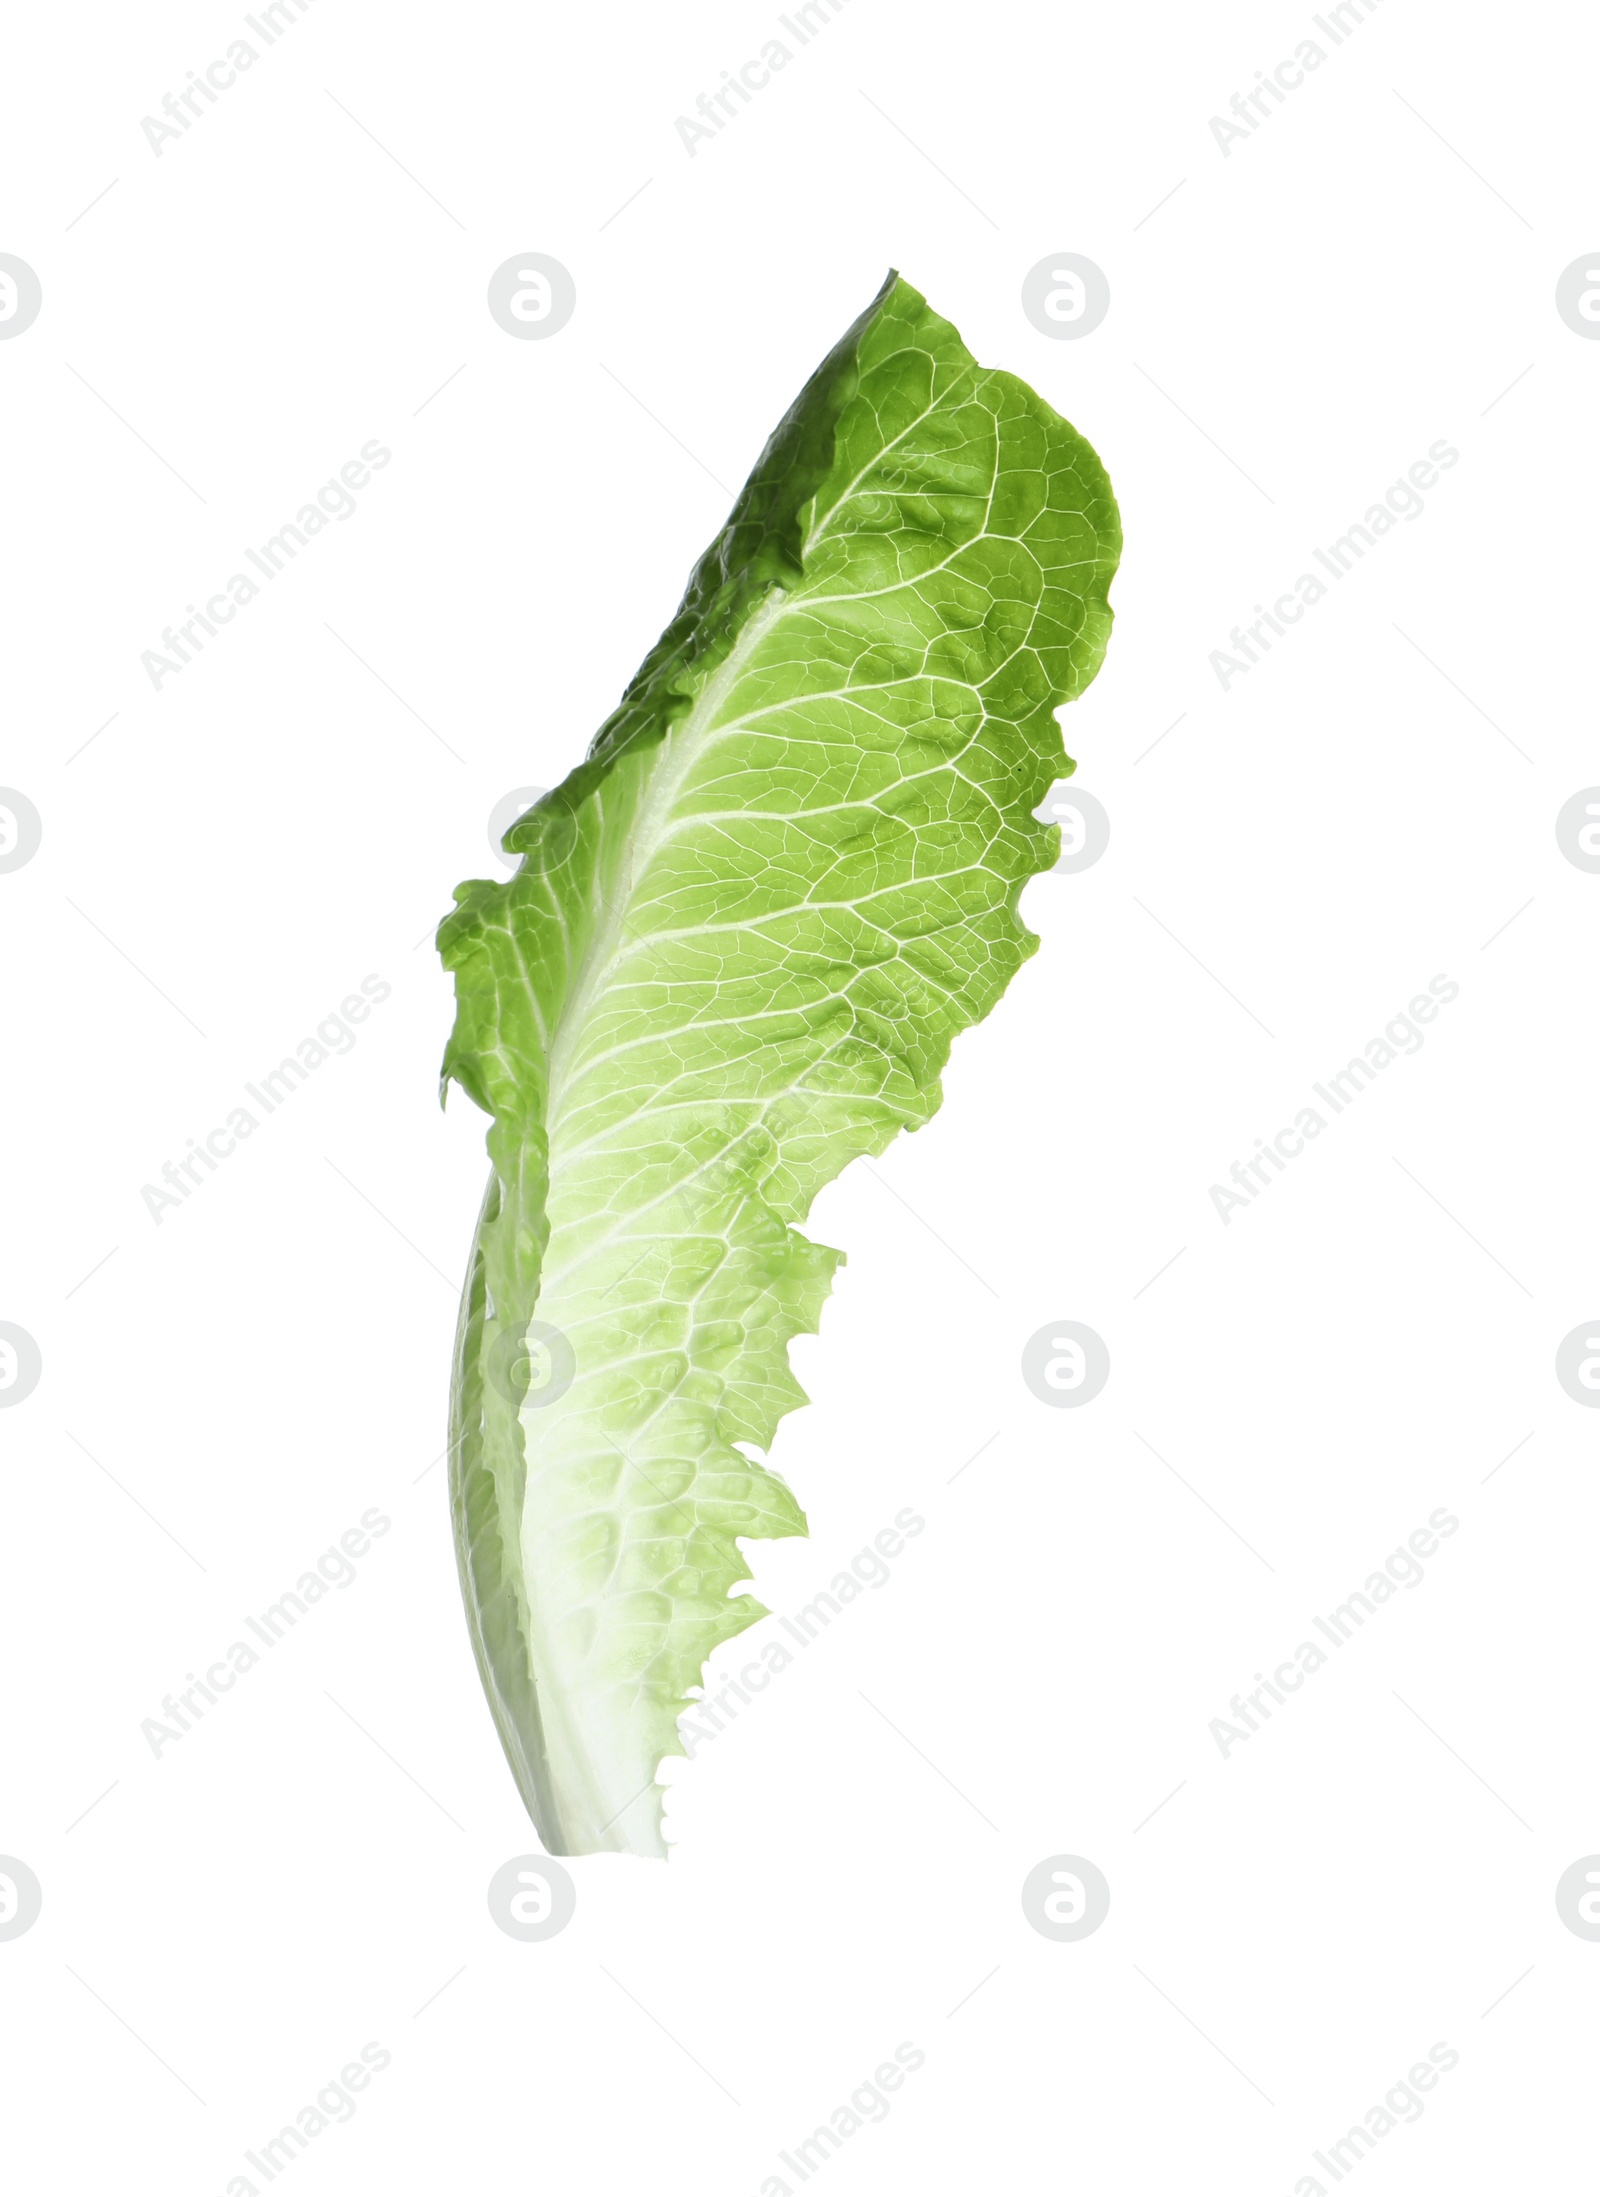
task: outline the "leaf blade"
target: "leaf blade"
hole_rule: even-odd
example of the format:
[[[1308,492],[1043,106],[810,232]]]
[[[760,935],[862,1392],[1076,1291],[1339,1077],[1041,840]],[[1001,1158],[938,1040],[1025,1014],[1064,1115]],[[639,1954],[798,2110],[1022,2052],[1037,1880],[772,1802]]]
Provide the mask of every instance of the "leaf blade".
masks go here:
[[[1105,648],[1120,529],[1104,470],[1082,439],[1018,380],[982,369],[916,291],[893,275],[786,415],[663,636],[576,772],[506,835],[524,862],[509,884],[470,883],[439,934],[459,1003],[444,1069],[490,1114],[494,1176],[475,1247],[457,1361],[451,1459],[459,1556],[479,1664],[522,1795],[551,1850],[663,1852],[655,1772],[713,1647],[763,1616],[739,1542],[806,1530],[791,1490],[735,1444],[768,1447],[782,1415],[804,1399],[786,1357],[794,1334],[815,1331],[839,1257],[796,1229],[821,1185],[933,1114],[952,1037],[987,1013],[1036,942],[1016,913],[1022,885],[1053,859],[1057,835],[1030,814],[1066,764],[1053,711],[1092,678]],[[514,1352],[531,1319],[571,1344],[572,1377],[519,1397]]]

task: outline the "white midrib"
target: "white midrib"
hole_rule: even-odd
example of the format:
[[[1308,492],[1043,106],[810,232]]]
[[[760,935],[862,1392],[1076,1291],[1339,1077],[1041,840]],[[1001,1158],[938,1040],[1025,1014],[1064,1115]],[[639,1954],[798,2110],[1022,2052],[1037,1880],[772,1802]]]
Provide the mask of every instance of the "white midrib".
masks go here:
[[[674,803],[728,694],[761,640],[782,615],[788,599],[783,589],[774,586],[684,718],[664,736],[655,769],[651,770],[624,849],[622,888],[604,903],[550,1044],[546,1112],[549,1161],[552,1171],[563,1105],[573,1078],[573,1061],[589,1015],[626,948],[628,907],[634,886],[667,836]],[[657,1845],[640,1849],[634,1824],[636,1764],[597,1759],[577,1692],[560,1669],[539,1592],[532,1585],[538,1566],[529,1562],[528,1507],[535,1488],[542,1414],[524,1413],[522,1420],[526,1463],[521,1559],[533,1680],[539,1697],[558,1806],[569,1829],[604,1840],[608,1829],[625,1849],[659,1852]],[[555,1676],[555,1685],[540,1685],[541,1674]],[[534,1316],[544,1307],[542,1286]]]
[[[553,1156],[562,1107],[571,1078],[572,1058],[595,1000],[606,987],[623,952],[627,908],[635,885],[668,835],[671,813],[682,784],[699,756],[698,743],[715,722],[720,707],[762,639],[783,614],[790,600],[785,590],[775,585],[749,620],[721,666],[708,681],[691,709],[662,739],[659,762],[648,777],[642,806],[631,825],[625,851],[626,887],[605,904],[602,919],[593,932],[550,1044],[545,1126]]]

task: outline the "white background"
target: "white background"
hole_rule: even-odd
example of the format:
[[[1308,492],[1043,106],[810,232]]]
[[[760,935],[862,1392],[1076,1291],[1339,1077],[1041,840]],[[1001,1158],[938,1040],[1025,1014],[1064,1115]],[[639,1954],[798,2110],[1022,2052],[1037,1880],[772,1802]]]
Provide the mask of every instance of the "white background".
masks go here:
[[[0,1423],[4,1739],[0,1842],[43,1882],[42,1919],[0,1950],[3,2138],[18,2189],[211,2196],[370,2039],[393,2064],[286,2172],[296,2191],[566,2188],[748,2194],[905,2039],[927,2064],[821,2171],[828,2189],[1308,2192],[1325,2150],[1440,2040],[1460,2064],[1358,2169],[1372,2193],[1566,2187],[1590,2140],[1596,1946],[1558,1920],[1556,1877],[1600,1844],[1595,1697],[1596,1422],[1556,1384],[1556,1344],[1595,1312],[1594,945],[1600,885],[1557,850],[1555,812],[1600,776],[1593,697],[1594,348],[1556,317],[1556,276],[1595,242],[1591,33],[1573,11],[1384,4],[1335,51],[1295,5],[1075,11],[854,1],[692,159],[673,120],[775,35],[775,7],[424,10],[321,0],[158,159],[139,123],[242,32],[228,5],[26,12],[7,31],[1,246],[38,269],[45,309],[1,354],[8,691],[1,772],[43,815],[42,851],[0,883],[9,1075],[0,1315],[38,1338],[44,1378]],[[458,1601],[440,1460],[455,1296],[485,1172],[480,1116],[434,1091],[451,1001],[427,937],[458,879],[487,872],[489,809],[577,762],[787,402],[891,266],[1078,424],[1108,464],[1127,530],[1109,658],[1066,735],[1113,828],[1103,861],[1028,888],[1042,950],[953,1060],[937,1122],[821,1199],[812,1232],[850,1253],[774,1457],[810,1512],[812,1540],[752,1549],[759,1594],[792,1612],[908,1504],[927,1529],[824,1638],[671,1781],[672,1862],[579,1861],[577,1918],[548,1945],[515,1944],[489,1921],[488,1876],[534,1845],[483,1705]],[[372,437],[393,451],[358,505],[158,693],[139,660]],[[158,1760],[140,1725],[373,1505],[393,1523],[339,1592]],[[1226,1227],[1207,1193],[1439,972],[1461,988],[1425,1039]],[[1225,1761],[1207,1728],[1442,1504],[1460,1529],[1329,1667]],[[358,1037],[157,1227],[140,1194],[371,971],[393,987]],[[1225,694],[1207,660],[1441,437],[1461,460],[1349,578]],[[572,269],[579,308],[556,338],[513,342],[484,309],[489,273],[529,249]],[[1106,1337],[1112,1379],[1086,1409],[1048,1410],[1021,1383],[1023,1342],[1064,1317]],[[1107,1924],[1070,1946],[1028,1928],[1022,1877],[1057,1853],[1093,1858],[1113,1888]],[[1113,307],[1091,338],[1050,341],[1020,311],[1023,274],[1063,250],[1106,269]],[[1311,34],[1329,59],[1226,158],[1207,121]]]

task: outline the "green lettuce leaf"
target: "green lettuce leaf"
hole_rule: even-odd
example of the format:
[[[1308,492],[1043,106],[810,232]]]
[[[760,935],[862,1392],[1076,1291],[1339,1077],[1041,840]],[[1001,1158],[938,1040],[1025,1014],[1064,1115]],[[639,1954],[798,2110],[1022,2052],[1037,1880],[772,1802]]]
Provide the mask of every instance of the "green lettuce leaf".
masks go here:
[[[474,1649],[507,1757],[548,1851],[664,1853],[657,1771],[713,1649],[762,1617],[739,1541],[805,1533],[797,1500],[763,1454],[782,1416],[806,1399],[788,1366],[789,1339],[815,1329],[840,1256],[796,1232],[821,1186],[934,1114],[952,1037],[987,1013],[1037,941],[1016,913],[1022,884],[1055,860],[1059,833],[1031,815],[1068,762],[1053,711],[1090,681],[1104,656],[1121,528],[1106,475],[1089,445],[1024,383],[976,364],[952,327],[894,273],[783,418],[667,628],[577,769],[504,836],[521,865],[509,882],[467,882],[438,936],[458,1002],[443,1068],[490,1117],[491,1171],[456,1340],[450,1455],[455,1538]]]

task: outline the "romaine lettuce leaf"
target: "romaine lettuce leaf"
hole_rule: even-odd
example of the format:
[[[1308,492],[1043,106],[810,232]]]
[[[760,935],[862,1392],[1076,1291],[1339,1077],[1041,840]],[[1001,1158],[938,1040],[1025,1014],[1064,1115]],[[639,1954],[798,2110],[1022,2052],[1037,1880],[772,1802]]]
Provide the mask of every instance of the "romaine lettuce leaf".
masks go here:
[[[467,882],[438,937],[458,1002],[443,1071],[489,1114],[492,1168],[461,1312],[452,1401],[451,1486],[457,1550],[474,1646],[497,1726],[525,1802],[549,1851],[664,1853],[657,1772],[711,1651],[762,1616],[739,1541],[805,1532],[798,1501],[764,1454],[783,1415],[806,1399],[787,1365],[790,1337],[815,1330],[839,1255],[796,1232],[820,1186],[934,1114],[951,1038],[986,1014],[1037,941],[1016,913],[1022,884],[1054,861],[1059,834],[1030,813],[1068,763],[1053,712],[1088,684],[1104,655],[1121,528],[1105,472],[1086,442],[1021,381],[977,366],[954,329],[895,274],[818,369],[772,437],[678,610],[579,767],[505,834],[521,865],[509,882]]]

